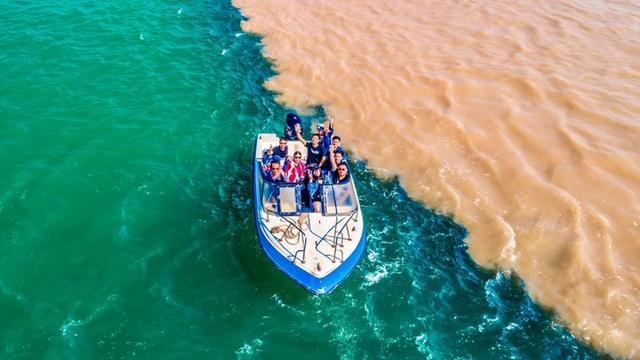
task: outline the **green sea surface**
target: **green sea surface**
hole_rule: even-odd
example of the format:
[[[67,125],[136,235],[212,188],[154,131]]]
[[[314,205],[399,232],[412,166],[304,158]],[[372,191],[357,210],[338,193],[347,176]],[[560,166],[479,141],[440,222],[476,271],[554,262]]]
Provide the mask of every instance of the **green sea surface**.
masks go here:
[[[378,181],[362,161],[352,163],[369,235],[367,251],[356,270],[330,295],[317,298],[295,284],[271,264],[257,243],[251,199],[252,151],[256,133],[281,131],[286,111],[261,84],[275,73],[261,54],[260,38],[241,32],[242,14],[227,1],[151,1],[127,2],[82,0],[74,2],[2,1],[0,10],[0,358],[5,359],[295,359],[592,359],[604,357],[581,344],[547,313],[532,302],[517,279],[478,268],[467,254],[464,228],[407,198],[397,181]],[[321,109],[314,115],[304,117],[305,126],[324,117]]]

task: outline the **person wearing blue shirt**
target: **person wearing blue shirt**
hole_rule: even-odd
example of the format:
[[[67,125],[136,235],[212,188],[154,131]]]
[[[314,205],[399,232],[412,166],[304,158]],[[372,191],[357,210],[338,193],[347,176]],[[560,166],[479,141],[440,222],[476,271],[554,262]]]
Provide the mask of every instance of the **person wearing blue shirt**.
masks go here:
[[[304,182],[305,186],[303,194],[303,200],[307,207],[311,207],[314,212],[321,212],[322,205],[321,201],[322,185],[323,181],[322,176],[320,169],[316,168],[315,166],[311,166],[307,171],[307,174]]]
[[[297,140],[297,133],[303,134],[302,123],[300,117],[293,113],[288,113],[286,116],[285,126],[283,136],[287,140]]]
[[[333,179],[333,183],[336,184],[344,184],[348,183],[350,179],[347,165],[343,162],[337,166],[337,170],[334,172]]]
[[[278,183],[283,182],[288,182],[282,168],[280,161],[276,159],[272,159],[270,165],[269,169],[264,175],[267,181],[272,182]]]
[[[329,147],[327,158],[330,160],[325,163],[329,165],[325,167],[325,173],[328,177],[330,179],[334,178],[335,174],[337,174],[338,165],[347,162],[344,158],[344,153],[342,150],[334,148],[334,144]]]
[[[336,170],[337,164],[338,164],[344,161],[344,152],[340,148],[333,145],[329,145],[327,152],[327,162],[326,160],[323,167],[323,171],[328,174]]]
[[[318,124],[316,128],[320,137],[321,137],[322,143],[325,149],[328,149],[332,142],[332,136],[334,132],[333,123],[333,119],[330,119],[329,126],[328,130],[324,128],[326,127],[322,124]]]
[[[335,136],[333,136],[332,139],[331,145],[333,145],[334,149],[342,151],[343,155],[343,157],[346,161],[346,157],[347,157],[345,152],[341,145],[341,137],[337,135]]]
[[[344,153],[343,151],[339,149],[335,149],[333,145],[331,145],[328,152],[329,156],[330,170],[335,171],[337,170],[338,166],[339,165],[346,162],[344,158]]]
[[[283,159],[287,158],[288,154],[288,150],[287,141],[288,140],[283,137],[279,139],[279,146],[275,148],[271,148],[269,149],[270,155],[278,156],[282,159]]]
[[[307,148],[307,158],[306,165],[308,166],[314,164],[321,169],[326,160],[326,151],[324,147],[321,142],[319,134],[313,134],[310,142],[306,141],[302,136],[300,132],[298,132],[297,137],[300,142]]]

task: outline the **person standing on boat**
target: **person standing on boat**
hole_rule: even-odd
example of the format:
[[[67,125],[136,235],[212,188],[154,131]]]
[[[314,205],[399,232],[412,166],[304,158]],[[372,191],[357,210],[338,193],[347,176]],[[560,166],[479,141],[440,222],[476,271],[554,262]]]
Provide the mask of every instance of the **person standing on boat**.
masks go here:
[[[284,132],[283,137],[284,138],[289,141],[297,139],[298,132],[303,135],[303,131],[301,119],[296,114],[292,113],[288,113],[286,117]]]
[[[311,138],[311,142],[306,141],[299,132],[297,135],[298,140],[305,146],[307,147],[307,160],[306,165],[308,166],[314,164],[321,169],[326,160],[326,151],[324,147],[321,142],[320,135],[314,133]]]
[[[290,183],[291,182],[303,182],[305,175],[305,166],[301,159],[301,151],[296,151],[293,156],[293,160],[288,162],[285,166],[285,172]]]

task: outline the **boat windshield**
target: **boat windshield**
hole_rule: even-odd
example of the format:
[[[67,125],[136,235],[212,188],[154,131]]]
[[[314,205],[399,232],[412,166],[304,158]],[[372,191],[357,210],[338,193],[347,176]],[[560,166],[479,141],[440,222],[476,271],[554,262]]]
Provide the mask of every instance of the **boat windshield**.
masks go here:
[[[302,204],[301,199],[301,185],[293,183],[272,183],[265,180],[262,196],[263,207],[268,211],[276,212],[281,215],[294,215],[300,213]]]
[[[354,191],[352,182],[344,184],[326,185],[323,186],[323,203],[324,215],[345,215],[351,213],[357,209],[357,205],[356,196]]]
[[[266,211],[276,213],[282,216],[295,215],[301,212],[312,212],[313,208],[309,202],[309,196],[303,184],[289,183],[274,183],[263,180],[262,199],[263,207]],[[352,182],[341,184],[322,185],[321,190],[322,211],[324,216],[347,215],[356,210],[358,205]]]

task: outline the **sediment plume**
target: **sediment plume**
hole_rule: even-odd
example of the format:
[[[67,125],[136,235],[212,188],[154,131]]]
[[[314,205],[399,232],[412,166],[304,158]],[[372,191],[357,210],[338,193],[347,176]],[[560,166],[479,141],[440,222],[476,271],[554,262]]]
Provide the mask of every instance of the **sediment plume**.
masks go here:
[[[410,196],[454,218],[469,230],[469,252],[480,265],[516,272],[535,301],[553,310],[561,322],[581,339],[614,356],[640,359],[640,114],[640,6],[626,1],[603,3],[568,1],[390,1],[232,0],[249,19],[243,23],[243,30],[263,35],[265,57],[272,61],[278,74],[266,83],[266,87],[278,93],[279,102],[300,110],[322,104],[334,120],[347,148],[382,176],[397,176]]]

